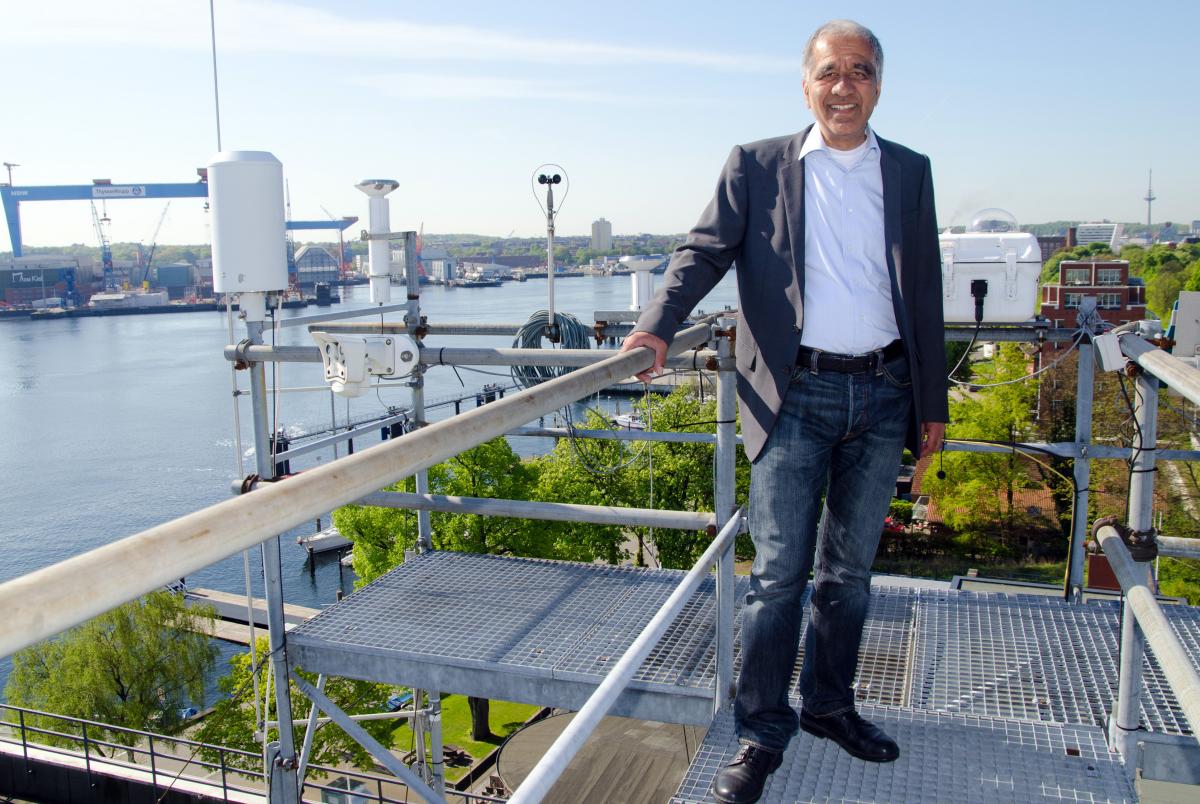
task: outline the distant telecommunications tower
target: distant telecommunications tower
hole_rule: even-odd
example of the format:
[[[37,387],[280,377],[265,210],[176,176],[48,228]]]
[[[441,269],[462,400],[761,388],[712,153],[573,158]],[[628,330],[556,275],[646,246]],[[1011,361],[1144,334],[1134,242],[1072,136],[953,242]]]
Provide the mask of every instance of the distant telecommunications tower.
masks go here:
[[[1152,188],[1152,169],[1149,173],[1147,194],[1144,199],[1147,204],[1147,240],[1151,242],[1151,213],[1152,203],[1156,198],[1153,193]]]

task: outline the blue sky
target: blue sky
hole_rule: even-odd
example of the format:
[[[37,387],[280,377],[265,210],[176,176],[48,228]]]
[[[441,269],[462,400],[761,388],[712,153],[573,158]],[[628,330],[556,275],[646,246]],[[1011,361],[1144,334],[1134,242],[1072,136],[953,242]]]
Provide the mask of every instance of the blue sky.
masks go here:
[[[572,184],[558,223],[560,234],[582,234],[602,215],[618,233],[687,231],[707,201],[730,145],[796,131],[811,121],[801,93],[799,56],[810,30],[836,13],[826,4],[761,0],[490,2],[215,0],[224,147],[270,150],[285,164],[295,219],[366,214],[366,199],[352,187],[360,177],[394,177],[402,183],[391,204],[393,229],[535,235],[544,227],[530,188],[530,172],[546,161],[564,165]],[[979,207],[1006,207],[1022,222],[1068,219],[1144,220],[1147,170],[1154,169],[1156,222],[1200,219],[1196,37],[1200,13],[1195,2],[1104,3],[1067,0],[903,3],[862,0],[852,14],[879,34],[886,54],[882,98],[872,120],[877,132],[932,156],[940,224],[965,223]],[[5,64],[0,160],[18,163],[13,184],[80,184],[101,176],[119,182],[190,181],[216,150],[207,0],[46,0],[5,3],[0,35]],[[26,245],[95,242],[86,203],[38,203],[22,207]],[[157,201],[110,202],[113,240],[148,241],[163,208]],[[170,243],[205,242],[209,235],[200,201],[174,201],[159,240]],[[7,230],[0,232],[0,251],[9,249]]]

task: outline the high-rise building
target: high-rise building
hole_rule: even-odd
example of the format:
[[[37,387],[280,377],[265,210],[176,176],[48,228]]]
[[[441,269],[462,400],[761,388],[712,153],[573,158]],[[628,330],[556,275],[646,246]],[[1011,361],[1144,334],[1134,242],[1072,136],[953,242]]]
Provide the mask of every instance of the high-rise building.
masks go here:
[[[1100,242],[1108,244],[1114,254],[1119,253],[1120,243],[1123,233],[1123,223],[1081,223],[1076,227],[1076,235],[1075,240],[1077,245],[1085,245],[1095,242]]]
[[[602,218],[592,223],[591,234],[591,249],[597,251],[608,251],[612,249],[612,223]]]

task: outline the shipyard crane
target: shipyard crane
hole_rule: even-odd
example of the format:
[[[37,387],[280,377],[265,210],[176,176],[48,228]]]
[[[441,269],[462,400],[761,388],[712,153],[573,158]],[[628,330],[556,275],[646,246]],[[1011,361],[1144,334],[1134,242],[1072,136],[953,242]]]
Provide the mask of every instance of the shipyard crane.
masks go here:
[[[339,266],[338,267],[338,273],[339,279],[345,279],[350,272],[345,256],[343,229],[338,229],[339,250],[338,257]],[[323,206],[319,206],[331,222],[338,222],[338,219]]]
[[[169,200],[164,207],[152,236],[150,245],[141,277],[140,283],[144,288],[148,279],[154,256],[157,246],[158,237],[170,207],[171,202]]]
[[[94,201],[91,201],[91,208],[93,220],[100,246],[103,271],[103,286],[106,293],[114,292],[115,285],[111,247],[108,233],[105,226],[112,222],[107,215],[106,206],[102,203],[103,213],[98,212]]]

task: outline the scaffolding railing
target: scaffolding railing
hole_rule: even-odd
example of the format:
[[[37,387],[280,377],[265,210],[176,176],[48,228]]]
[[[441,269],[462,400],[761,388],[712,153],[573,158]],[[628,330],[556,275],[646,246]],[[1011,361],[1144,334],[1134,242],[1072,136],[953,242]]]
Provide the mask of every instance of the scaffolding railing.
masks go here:
[[[1116,526],[1100,525],[1095,534],[1121,586],[1123,599],[1117,697],[1109,724],[1108,743],[1120,753],[1131,776],[1140,729],[1140,701],[1145,644],[1149,642],[1174,694],[1200,740],[1200,675],[1166,619],[1151,588],[1149,564],[1134,561]],[[1135,377],[1134,418],[1139,439],[1132,456],[1127,528],[1134,533],[1154,537],[1152,517],[1153,485],[1157,455],[1157,410],[1160,379],[1194,404],[1200,404],[1200,371],[1130,332],[1116,334],[1121,351],[1129,361],[1127,372]],[[1184,539],[1163,539],[1159,552],[1195,556],[1198,551]]]
[[[0,656],[7,656],[246,549],[264,543],[280,533],[361,498],[570,403],[650,367],[654,357],[648,348],[615,355],[453,418],[434,423],[277,483],[259,483],[254,493],[238,496],[1,584],[0,609],[7,614],[0,626]],[[674,355],[708,341],[711,327],[699,324],[680,333],[671,348]]]
[[[262,762],[261,753],[85,719],[0,703],[0,743],[20,749],[23,773],[32,775],[38,762],[77,764],[81,759],[85,775],[111,775],[150,785],[156,801],[173,789],[188,788],[180,792],[195,792],[203,788],[205,797],[229,801],[267,798],[267,782],[263,770],[251,767]],[[355,800],[383,804],[399,804],[410,800],[409,789],[395,778],[352,768],[311,764],[301,794],[354,796]],[[452,802],[499,802],[504,799],[457,791],[447,791]]]

